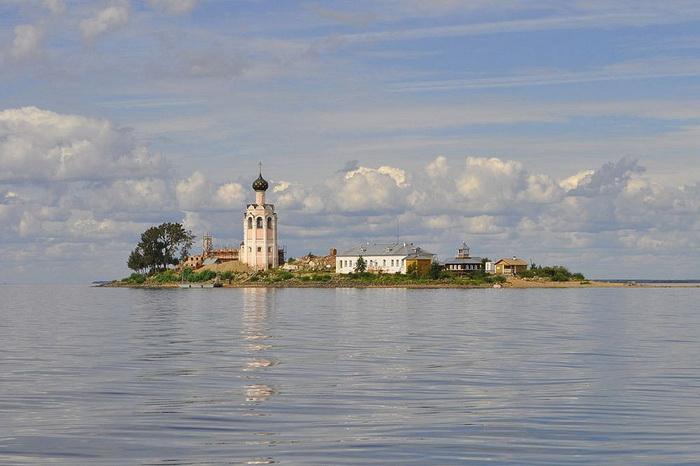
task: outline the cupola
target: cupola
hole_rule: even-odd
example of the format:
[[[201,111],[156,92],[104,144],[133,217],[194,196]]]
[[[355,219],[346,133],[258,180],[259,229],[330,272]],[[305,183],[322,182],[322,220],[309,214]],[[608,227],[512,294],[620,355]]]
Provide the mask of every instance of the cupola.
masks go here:
[[[262,177],[261,173],[258,178],[252,183],[252,188],[256,191],[265,191],[269,188],[269,183]]]

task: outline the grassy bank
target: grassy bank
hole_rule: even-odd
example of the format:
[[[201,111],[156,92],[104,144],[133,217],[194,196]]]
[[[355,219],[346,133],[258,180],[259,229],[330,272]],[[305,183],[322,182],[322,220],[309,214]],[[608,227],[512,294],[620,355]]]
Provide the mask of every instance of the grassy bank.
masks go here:
[[[327,272],[309,271],[287,271],[279,269],[258,272],[244,271],[220,271],[204,270],[196,272],[186,268],[181,272],[170,270],[151,276],[134,274],[122,280],[110,283],[104,286],[153,287],[178,287],[181,283],[204,284],[220,283],[224,287],[265,287],[334,288],[351,287],[356,288],[375,287],[432,288],[487,288],[491,287],[516,288],[531,288],[611,286],[627,286],[623,284],[615,284],[600,282],[591,282],[576,276],[565,280],[560,276],[554,279],[546,276],[526,277],[510,277],[478,273],[467,276],[457,276],[444,271],[434,276],[415,276],[400,274],[382,274],[360,273],[341,275]]]

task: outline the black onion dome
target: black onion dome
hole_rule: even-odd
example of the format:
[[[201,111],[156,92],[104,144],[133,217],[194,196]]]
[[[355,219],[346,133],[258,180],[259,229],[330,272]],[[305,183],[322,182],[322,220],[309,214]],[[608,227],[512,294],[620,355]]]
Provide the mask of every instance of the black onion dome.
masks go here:
[[[269,185],[267,181],[263,178],[261,174],[260,174],[258,178],[252,183],[252,188],[256,191],[265,191],[268,189]]]

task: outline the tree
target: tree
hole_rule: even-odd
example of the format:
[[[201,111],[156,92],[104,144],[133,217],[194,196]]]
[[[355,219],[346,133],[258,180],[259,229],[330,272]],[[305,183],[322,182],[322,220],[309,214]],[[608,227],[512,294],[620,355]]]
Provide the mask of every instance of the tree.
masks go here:
[[[354,269],[355,273],[365,273],[367,268],[367,264],[363,257],[359,256]]]
[[[430,269],[428,273],[428,274],[430,278],[436,280],[440,278],[443,271],[443,267],[439,262],[435,261],[431,263],[431,265]]]
[[[138,247],[133,251],[131,252],[127,262],[129,269],[133,270],[138,273],[142,273],[147,267],[144,256],[142,251]]]
[[[127,262],[129,268],[138,272],[148,270],[150,275],[165,270],[171,265],[177,265],[189,252],[195,238],[191,231],[185,230],[182,224],[169,222],[148,229],[141,235],[141,239],[134,251],[132,251]]]

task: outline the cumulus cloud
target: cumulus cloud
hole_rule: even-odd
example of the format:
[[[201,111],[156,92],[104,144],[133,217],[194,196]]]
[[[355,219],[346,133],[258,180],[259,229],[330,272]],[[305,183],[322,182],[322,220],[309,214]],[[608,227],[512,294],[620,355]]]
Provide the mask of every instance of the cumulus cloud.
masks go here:
[[[91,40],[113,29],[126,25],[129,21],[130,7],[128,0],[114,0],[111,5],[95,10],[92,17],[82,20],[79,25],[83,38],[87,40]]]
[[[33,261],[54,259],[59,262],[84,260],[93,261],[95,257],[107,257],[111,254],[121,254],[149,226],[165,221],[176,221],[181,215],[176,199],[173,171],[163,157],[135,140],[131,131],[117,128],[106,120],[57,113],[32,107],[0,111],[0,253],[6,260]],[[123,263],[120,258],[114,267]]]
[[[561,198],[561,189],[551,178],[544,174],[532,175],[527,172],[521,163],[513,161],[503,161],[497,158],[487,158],[468,157],[466,167],[457,180],[457,190],[473,210],[500,210],[514,203],[550,203],[555,202]]]
[[[582,167],[558,180],[545,173],[530,170],[521,162],[490,157],[449,158],[440,156],[413,172],[398,166],[373,166],[352,161],[312,186],[285,180],[272,182],[266,198],[276,206],[280,221],[280,240],[293,255],[350,247],[361,241],[392,241],[398,238],[414,242],[446,258],[463,240],[469,243],[475,255],[505,257],[517,254],[544,263],[558,260],[576,268],[578,261],[603,261],[610,250],[644,250],[671,257],[700,247],[700,183],[679,187],[666,186],[648,176],[638,160],[629,156],[595,167]],[[27,260],[26,254],[38,255],[47,260],[89,259],[89,251],[122,266],[142,230],[165,221],[181,221],[199,237],[210,232],[218,243],[234,246],[240,241],[242,211],[254,195],[248,184],[212,179],[198,170],[183,179],[176,176],[165,159],[134,139],[132,132],[117,128],[109,121],[27,107],[0,111],[0,254],[7,260]]]
[[[32,25],[19,25],[14,28],[15,37],[12,46],[9,51],[9,55],[16,59],[27,59],[35,57],[40,54],[44,33],[42,26]]]
[[[622,191],[630,180],[631,176],[636,173],[643,173],[645,169],[639,166],[636,158],[627,155],[615,163],[609,162],[599,169],[583,177],[575,188],[569,191],[569,194],[588,197],[599,195],[609,195],[616,194]]]
[[[0,150],[3,162],[0,168],[0,181],[24,180],[37,182],[79,180],[91,181],[130,177],[160,176],[170,168],[160,154],[149,151],[147,147],[134,141],[130,131],[116,128],[109,121],[76,115],[61,114],[33,107],[17,108],[0,112]]]
[[[178,203],[182,210],[189,211],[215,211],[240,209],[245,199],[245,194],[242,186],[238,183],[228,183],[217,185],[211,182],[200,172],[195,172],[188,178],[179,182],[176,188]]]
[[[408,184],[406,171],[393,167],[383,166],[376,169],[361,167],[343,174],[339,174],[325,186],[329,187],[334,201],[330,205],[342,212],[358,214],[363,213],[378,213],[395,212],[404,210]]]

